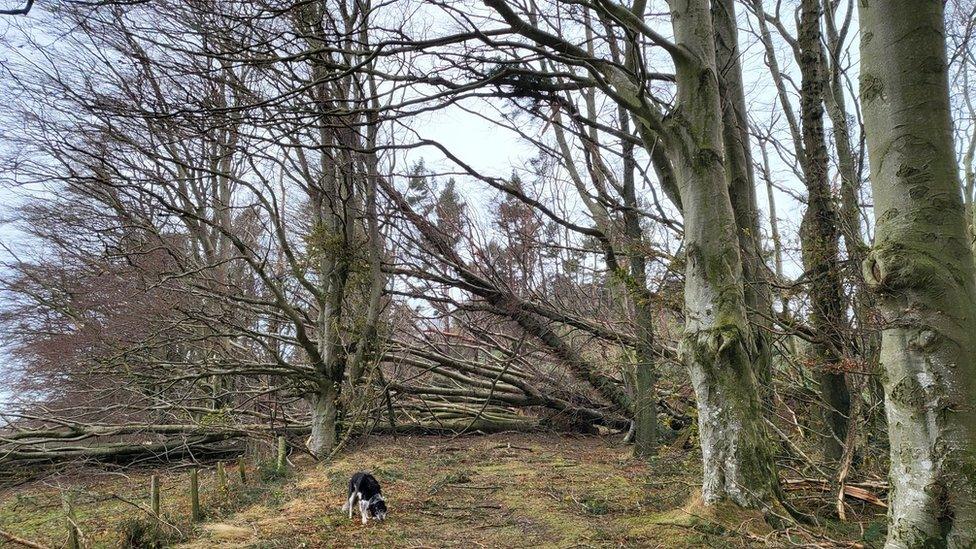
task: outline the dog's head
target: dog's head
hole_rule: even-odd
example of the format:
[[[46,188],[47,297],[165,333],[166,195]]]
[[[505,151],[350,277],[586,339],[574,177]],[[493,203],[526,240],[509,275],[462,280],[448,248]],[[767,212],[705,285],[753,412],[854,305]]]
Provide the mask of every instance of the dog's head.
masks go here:
[[[381,521],[385,519],[387,514],[387,507],[381,495],[370,500],[368,507],[368,512],[370,517],[376,520]]]

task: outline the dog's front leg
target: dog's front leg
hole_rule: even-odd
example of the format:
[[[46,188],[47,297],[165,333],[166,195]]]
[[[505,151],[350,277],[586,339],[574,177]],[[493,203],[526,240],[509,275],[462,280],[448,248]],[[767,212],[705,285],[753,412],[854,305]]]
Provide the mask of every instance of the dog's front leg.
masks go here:
[[[344,511],[348,510],[348,515],[349,519],[353,519],[353,506],[355,505],[357,496],[357,492],[353,492],[349,497],[347,503],[343,507]]]
[[[365,525],[367,524],[368,510],[369,502],[365,500],[360,499],[359,504],[360,511],[362,524]]]

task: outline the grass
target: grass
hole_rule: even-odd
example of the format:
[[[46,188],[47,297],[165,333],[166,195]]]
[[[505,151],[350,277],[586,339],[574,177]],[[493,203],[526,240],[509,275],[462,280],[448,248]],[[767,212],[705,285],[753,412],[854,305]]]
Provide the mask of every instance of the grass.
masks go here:
[[[607,438],[551,435],[503,434],[452,439],[425,437],[374,437],[363,447],[353,447],[328,465],[299,459],[297,471],[285,476],[264,470],[267,482],[255,483],[242,490],[231,484],[231,498],[206,490],[204,505],[208,521],[185,532],[177,546],[183,549],[248,548],[388,547],[421,548],[474,547],[775,547],[818,543],[829,548],[831,539],[844,534],[850,542],[860,539],[858,526],[832,527],[801,535],[772,531],[758,513],[724,505],[705,507],[696,501],[699,462],[696,453],[668,453],[649,461],[633,460],[628,449]],[[57,490],[49,484],[21,488],[0,497],[0,528],[57,547],[64,537]],[[102,494],[77,509],[91,547],[116,547],[121,519],[135,514],[133,506],[106,496],[136,486],[125,496],[148,506],[140,491],[149,483],[139,474],[88,479],[87,492]],[[387,521],[363,526],[340,511],[349,475],[360,469],[371,470],[382,482],[391,512]],[[176,488],[185,471],[164,474],[163,513],[175,517],[186,512]],[[129,525],[129,531],[142,535],[142,525]],[[213,479],[204,474],[205,491]]]

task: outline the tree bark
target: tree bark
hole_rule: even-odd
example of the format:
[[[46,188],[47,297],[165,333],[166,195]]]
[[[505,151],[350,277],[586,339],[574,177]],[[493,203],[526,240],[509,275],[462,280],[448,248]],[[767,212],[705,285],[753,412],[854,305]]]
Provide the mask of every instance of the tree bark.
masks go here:
[[[714,33],[707,1],[672,1],[671,6],[675,40],[689,55],[676,61],[678,111],[667,120],[669,147],[675,166],[684,214],[684,236],[687,256],[685,290],[685,329],[681,349],[696,392],[704,467],[702,495],[706,504],[728,499],[745,507],[766,508],[780,502],[777,478],[764,425],[753,358],[756,348],[746,309],[738,226],[729,193],[723,158],[724,151],[722,110],[715,55]]]
[[[771,343],[768,335],[771,329],[772,295],[761,253],[758,210],[754,170],[749,144],[748,124],[738,42],[735,0],[714,0],[711,5],[712,20],[715,30],[715,48],[718,71],[719,91],[722,101],[724,160],[732,206],[738,230],[738,237],[743,269],[745,301],[754,339],[753,368],[761,383],[760,388],[764,401],[769,402],[771,398]]]
[[[630,269],[628,285],[631,289],[628,293],[634,303],[637,342],[636,349],[636,377],[634,405],[634,454],[640,458],[654,455],[657,447],[657,400],[655,386],[657,375],[653,345],[654,335],[654,319],[647,287],[646,262],[642,245],[644,240],[637,200],[634,175],[635,165],[633,144],[626,142],[623,147],[624,169],[623,187],[624,211],[624,231],[626,236]],[[629,132],[629,124],[625,113],[621,111],[621,119],[624,130]]]
[[[962,548],[976,546],[976,339],[976,270],[966,233],[966,222],[953,146],[948,93],[943,3],[934,1],[874,0],[860,3],[861,51],[860,93],[863,106],[876,217],[876,241],[862,268],[867,282],[877,293],[884,322],[881,353],[891,458],[887,548],[932,547]]]
[[[311,433],[306,444],[309,451],[318,459],[326,459],[331,453],[337,440],[337,414],[338,392],[335,384],[324,380],[320,391],[307,397],[311,413]]]
[[[863,151],[858,150],[852,142],[850,124],[844,85],[841,52],[849,31],[848,26],[852,13],[838,30],[835,20],[836,3],[825,2],[823,15],[827,64],[824,89],[826,109],[832,125],[840,184],[840,229],[849,265],[860,265],[869,251],[862,232],[860,197],[863,184],[863,161],[860,156]],[[873,293],[867,288],[862,274],[856,269],[847,275],[852,285],[850,304],[859,334],[859,341],[849,342],[848,351],[856,351],[865,371],[877,372],[880,346],[880,336],[873,320],[876,305]],[[850,371],[847,375],[849,389],[855,399],[862,398],[854,387],[864,383],[879,404],[883,399],[879,376],[869,375],[862,382]],[[848,426],[857,421],[874,421],[879,424],[883,406],[858,406],[852,401],[851,410],[859,409],[868,412],[868,417],[860,418],[848,413]],[[852,442],[858,439],[848,437]]]
[[[825,456],[831,460],[840,460],[847,434],[850,397],[845,375],[841,367],[845,345],[842,329],[846,324],[842,282],[839,265],[839,221],[829,187],[828,158],[823,121],[823,89],[819,0],[802,0],[798,36],[801,76],[801,128],[803,143],[803,168],[807,190],[807,207],[801,223],[800,237],[805,277],[809,279],[810,324],[821,340],[811,345],[811,353],[824,402]]]
[[[634,454],[638,457],[648,457],[656,453],[658,436],[656,383],[657,379],[657,368],[654,350],[654,315],[650,294],[647,289],[647,266],[645,254],[645,238],[641,227],[635,177],[636,163],[634,154],[635,145],[625,139],[622,144],[623,168],[623,183],[622,196],[624,204],[623,217],[629,267],[628,294],[634,306],[637,342],[636,349],[636,370],[634,408]],[[631,70],[637,70],[638,60],[635,44],[628,41],[625,53],[625,64]],[[621,130],[627,134],[631,133],[630,119],[626,109],[622,105],[617,107]],[[646,0],[638,0],[633,3],[632,12],[642,16],[646,6]]]

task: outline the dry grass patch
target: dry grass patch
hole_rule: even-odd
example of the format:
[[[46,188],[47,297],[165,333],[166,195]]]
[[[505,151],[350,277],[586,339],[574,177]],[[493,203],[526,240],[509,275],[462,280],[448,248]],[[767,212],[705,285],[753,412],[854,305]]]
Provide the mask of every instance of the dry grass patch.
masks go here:
[[[827,536],[810,531],[784,533],[771,530],[760,514],[729,505],[703,506],[692,496],[699,491],[700,463],[696,453],[668,452],[650,460],[635,460],[618,439],[544,434],[499,434],[456,438],[416,437],[372,437],[365,445],[353,446],[328,465],[297,457],[295,473],[276,480],[248,485],[242,496],[221,507],[212,492],[204,499],[210,522],[186,531],[191,540],[177,546],[183,549],[232,549],[393,547],[398,548],[517,548],[628,547],[651,548],[803,547],[815,542],[820,547],[852,547],[851,543],[832,543]],[[54,547],[64,540],[57,489],[37,487],[20,489],[0,501],[0,527]],[[108,493],[136,486],[127,495],[146,505],[147,478],[138,474],[89,480],[84,485],[103,494],[101,502],[85,506],[79,517],[93,547],[116,547],[121,519],[134,513],[132,506],[106,499]],[[349,476],[361,469],[372,471],[381,481],[391,511],[386,522],[365,525],[341,512]],[[186,507],[178,492],[185,470],[164,477],[164,512],[186,518]],[[830,535],[857,539],[856,525],[845,525]]]

